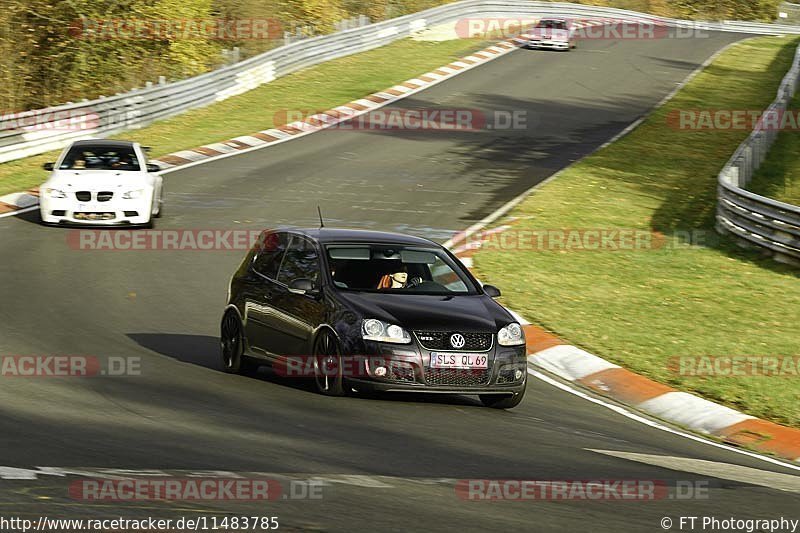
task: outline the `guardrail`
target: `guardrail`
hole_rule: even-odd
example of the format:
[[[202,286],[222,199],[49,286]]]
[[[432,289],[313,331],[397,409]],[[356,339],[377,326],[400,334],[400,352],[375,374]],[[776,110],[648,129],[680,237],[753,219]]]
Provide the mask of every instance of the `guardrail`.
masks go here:
[[[502,18],[552,16],[629,20],[714,31],[727,31],[762,34],[800,33],[800,27],[769,24],[734,22],[697,22],[658,18],[633,11],[575,4],[520,0],[466,0],[385,21],[291,43],[239,62],[202,75],[170,83],[163,80],[157,84],[118,95],[28,112],[37,116],[52,116],[53,120],[35,127],[20,127],[17,120],[0,123],[0,163],[62,148],[77,138],[106,136],[134,128],[243,93],[294,71],[332,59],[372,49],[436,25],[467,17]],[[58,121],[66,117],[75,121],[84,120],[90,127],[66,131],[57,129]]]
[[[798,47],[792,66],[779,87],[777,98],[765,112],[752,133],[740,146],[719,174],[718,181],[717,229],[720,233],[733,235],[742,245],[761,249],[770,254],[778,261],[800,266],[800,207],[761,196],[745,190],[755,172],[765,160],[768,152],[778,135],[778,128],[767,126],[786,112],[800,84],[800,47]]]

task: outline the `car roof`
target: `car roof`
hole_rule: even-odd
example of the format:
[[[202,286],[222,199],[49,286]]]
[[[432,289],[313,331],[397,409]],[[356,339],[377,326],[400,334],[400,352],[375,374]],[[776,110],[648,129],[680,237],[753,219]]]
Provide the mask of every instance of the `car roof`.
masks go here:
[[[131,147],[136,143],[129,141],[117,140],[95,139],[83,139],[74,142],[71,146],[103,145],[101,146]]]
[[[388,232],[365,230],[338,228],[282,228],[281,230],[304,235],[314,240],[323,244],[336,243],[345,243],[396,244],[426,246],[441,246],[432,241],[419,237],[396,233]]]
[[[559,18],[543,18],[538,22],[565,22],[569,21],[567,19]]]

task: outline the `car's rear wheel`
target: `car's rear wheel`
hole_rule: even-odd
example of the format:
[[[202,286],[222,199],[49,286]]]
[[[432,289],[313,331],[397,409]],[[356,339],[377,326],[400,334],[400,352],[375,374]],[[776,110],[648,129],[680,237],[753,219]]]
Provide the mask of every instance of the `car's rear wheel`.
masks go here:
[[[512,396],[496,395],[480,395],[480,399],[484,406],[499,409],[508,409],[513,408],[519,405],[524,397],[524,389],[523,391]]]
[[[317,390],[322,394],[330,396],[340,396],[344,395],[345,391],[342,366],[341,361],[341,351],[339,348],[338,341],[332,332],[328,331],[323,331],[318,336],[314,343],[313,353],[314,365],[314,373]]]
[[[221,351],[221,363],[224,371],[230,373],[251,373],[257,371],[258,365],[244,354],[244,341],[242,324],[236,313],[229,311],[224,316],[221,325],[221,333],[220,337]]]

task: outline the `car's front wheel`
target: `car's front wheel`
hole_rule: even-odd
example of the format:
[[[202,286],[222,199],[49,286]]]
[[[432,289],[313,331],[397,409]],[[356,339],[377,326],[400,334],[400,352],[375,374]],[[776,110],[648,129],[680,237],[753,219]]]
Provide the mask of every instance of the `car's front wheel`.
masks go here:
[[[330,396],[341,396],[345,394],[342,364],[341,363],[341,351],[339,348],[338,341],[332,332],[328,331],[322,331],[315,341],[313,351],[314,374],[317,390],[322,394]]]
[[[484,406],[499,409],[508,409],[513,408],[519,405],[524,397],[524,388],[521,392],[512,396],[496,395],[480,395],[480,399]]]
[[[242,324],[236,313],[232,311],[228,311],[224,316],[221,325],[220,341],[221,349],[221,364],[224,371],[230,373],[248,373],[256,371],[258,367],[253,361],[244,354],[244,340]]]

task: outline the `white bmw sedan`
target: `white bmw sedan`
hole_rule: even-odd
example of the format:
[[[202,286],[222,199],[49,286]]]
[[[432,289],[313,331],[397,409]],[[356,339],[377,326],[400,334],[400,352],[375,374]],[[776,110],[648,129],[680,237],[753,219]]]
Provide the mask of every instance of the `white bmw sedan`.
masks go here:
[[[152,219],[160,216],[163,202],[163,179],[157,172],[161,169],[156,165],[147,163],[145,151],[138,143],[98,139],[76,141],[63,151],[56,163],[46,163],[43,168],[52,171],[51,177],[40,187],[40,208],[42,223],[49,224],[135,225],[152,226]]]

